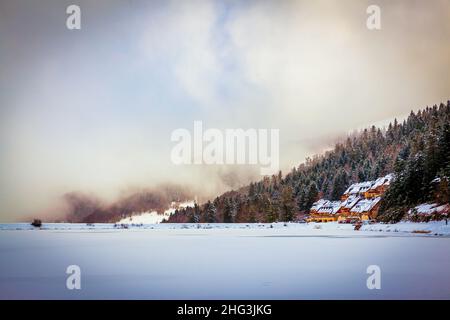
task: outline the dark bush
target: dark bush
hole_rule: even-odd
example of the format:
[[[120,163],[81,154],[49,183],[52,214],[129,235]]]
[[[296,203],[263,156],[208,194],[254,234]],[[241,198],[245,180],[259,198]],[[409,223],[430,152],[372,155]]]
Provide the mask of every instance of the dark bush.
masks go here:
[[[38,219],[34,219],[32,223],[31,224],[32,226],[37,227],[41,227],[42,225],[42,221]]]

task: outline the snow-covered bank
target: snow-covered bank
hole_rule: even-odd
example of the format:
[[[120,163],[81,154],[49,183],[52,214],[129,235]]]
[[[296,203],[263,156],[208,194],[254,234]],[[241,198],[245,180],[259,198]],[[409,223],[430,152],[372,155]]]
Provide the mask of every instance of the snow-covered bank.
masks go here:
[[[108,230],[121,229],[150,230],[185,229],[265,229],[288,230],[299,232],[308,232],[317,230],[321,230],[325,232],[342,231],[359,233],[363,232],[391,232],[412,234],[425,234],[431,236],[437,236],[450,235],[450,224],[446,225],[445,221],[436,221],[425,223],[403,222],[395,224],[383,224],[379,223],[373,224],[364,224],[359,231],[355,231],[353,224],[342,224],[337,222],[319,223],[220,223],[205,223],[199,224],[183,223],[165,223],[151,224],[143,223],[133,220],[133,223],[113,224],[102,223],[94,224],[51,223],[44,223],[41,228],[35,228],[29,224],[25,223],[0,224],[0,230]]]
[[[400,222],[396,224],[376,224],[364,225],[361,227],[361,231],[369,231],[392,232],[419,233],[434,235],[450,235],[450,224],[446,224],[445,221],[433,221],[431,222],[424,223],[404,222]]]

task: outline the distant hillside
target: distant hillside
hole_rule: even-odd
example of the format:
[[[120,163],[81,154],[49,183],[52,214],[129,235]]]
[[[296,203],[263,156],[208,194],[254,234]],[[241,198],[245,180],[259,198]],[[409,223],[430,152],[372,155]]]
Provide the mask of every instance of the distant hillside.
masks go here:
[[[174,185],[160,185],[152,189],[143,190],[129,194],[112,203],[105,203],[93,196],[75,192],[68,193],[63,197],[70,211],[66,215],[65,221],[72,222],[97,223],[102,222],[116,222],[133,214],[151,211],[156,211],[161,214],[170,207],[171,201],[184,201],[195,197],[188,188]]]
[[[394,172],[396,178],[384,198],[380,208],[379,219],[384,220],[397,221],[401,219],[408,209],[417,204],[429,201],[449,203],[448,180],[450,173],[450,100],[446,105],[442,103],[438,106],[428,107],[415,113],[411,111],[409,117],[401,123],[396,120],[385,129],[373,126],[349,137],[343,142],[336,144],[333,150],[307,160],[284,176],[280,173],[263,179],[239,190],[228,192],[203,205],[178,211],[169,218],[169,222],[258,222],[291,221],[308,212],[313,202],[320,198],[337,200],[351,183],[369,180]]]

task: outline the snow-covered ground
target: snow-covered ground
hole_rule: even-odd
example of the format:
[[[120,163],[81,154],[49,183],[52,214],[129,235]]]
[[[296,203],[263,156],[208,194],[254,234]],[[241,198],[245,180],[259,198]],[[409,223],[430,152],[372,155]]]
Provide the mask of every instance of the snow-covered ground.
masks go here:
[[[294,230],[297,232],[304,232],[314,230],[323,230],[327,232],[342,231],[353,231],[355,227],[351,224],[341,224],[336,222],[320,223],[235,223],[231,224],[219,223],[204,223],[200,224],[182,223],[159,223],[155,224],[142,222],[136,218],[140,216],[134,216],[134,219],[128,222],[123,220],[119,223],[115,224],[103,223],[88,224],[78,223],[44,223],[41,228],[37,229],[27,223],[22,223],[0,224],[0,231],[3,230],[108,230],[123,229],[123,228],[140,230],[151,229],[284,229]],[[432,236],[450,236],[450,221],[447,225],[444,220],[425,223],[402,222],[395,224],[383,224],[379,223],[373,224],[363,224],[360,231],[405,233],[414,234],[426,234]]]
[[[380,232],[379,225],[366,225],[362,229],[373,228],[377,231],[354,231],[352,226],[334,223],[322,224],[215,224],[209,225],[163,224],[117,229],[111,224],[81,225],[45,224],[41,230],[27,230],[24,225],[0,225],[0,299],[16,298],[109,299],[117,298],[132,299],[355,299],[405,299],[426,298],[450,299],[450,237],[399,231],[404,230],[414,231],[420,227],[415,224],[397,224],[398,233],[391,227]],[[81,290],[67,290],[65,269],[70,265],[78,265],[81,269]],[[369,290],[365,284],[369,275],[365,272],[370,264],[381,267],[381,290]],[[448,231],[442,224],[426,228]]]
[[[414,233],[421,233],[433,235],[450,235],[450,221],[447,225],[444,221],[431,221],[433,222],[424,223],[402,222],[395,224],[378,224],[363,225],[361,228],[362,231],[370,231],[391,232]]]
[[[159,223],[164,219],[169,217],[169,215],[163,214],[158,214],[157,211],[153,211],[149,212],[145,212],[138,214],[136,214],[130,217],[124,218],[117,222],[119,224],[155,224]]]

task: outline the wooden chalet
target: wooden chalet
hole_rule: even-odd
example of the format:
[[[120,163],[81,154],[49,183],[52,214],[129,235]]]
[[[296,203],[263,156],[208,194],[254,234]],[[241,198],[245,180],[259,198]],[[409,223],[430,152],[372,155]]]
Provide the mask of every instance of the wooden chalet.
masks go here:
[[[376,219],[381,201],[381,197],[387,190],[393,178],[392,174],[388,175],[377,179],[373,181],[368,181],[352,184],[344,193],[341,197],[341,201],[330,201],[325,199],[321,199],[315,202],[311,208],[309,217],[306,221],[313,222],[344,221],[365,220]]]

